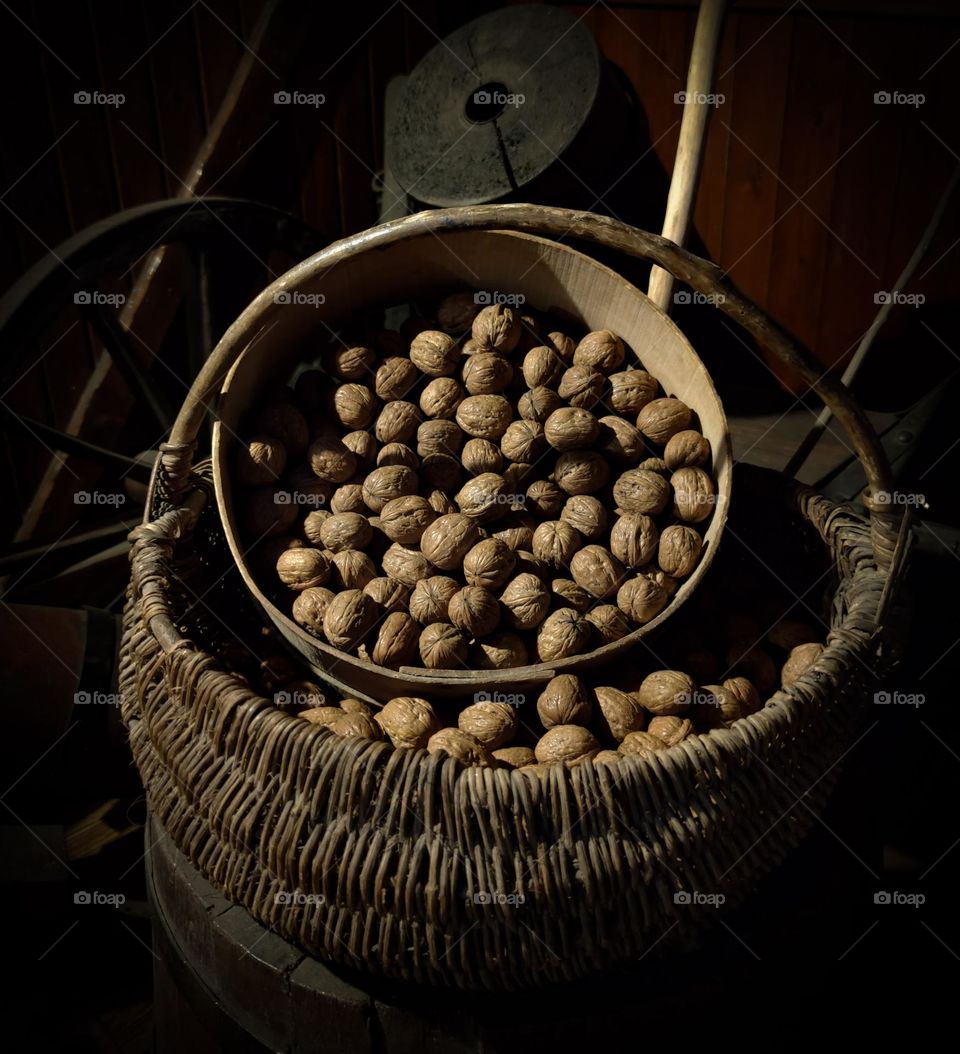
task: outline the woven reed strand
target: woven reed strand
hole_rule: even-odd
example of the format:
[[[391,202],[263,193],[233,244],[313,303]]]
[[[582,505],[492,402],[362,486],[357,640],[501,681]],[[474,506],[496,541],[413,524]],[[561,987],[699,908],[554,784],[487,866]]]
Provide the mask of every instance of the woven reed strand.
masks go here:
[[[517,989],[572,978],[638,957],[668,933],[671,942],[694,929],[714,909],[673,903],[675,891],[719,893],[735,904],[803,838],[837,779],[837,762],[853,742],[878,660],[874,628],[885,575],[877,570],[869,526],[809,491],[799,491],[795,506],[823,539],[838,572],[831,631],[823,655],[795,686],[778,693],[761,711],[729,728],[690,738],[650,759],[626,758],[615,766],[552,767],[544,773],[463,767],[445,756],[395,750],[386,743],[346,740],[280,711],[189,641],[163,652],[148,620],[165,612],[174,540],[191,526],[178,509],[136,533],[120,662],[123,712],[152,811],[177,845],[217,887],[263,923],[318,957],[397,978],[467,989]],[[475,903],[475,893],[523,894],[523,906]],[[276,894],[310,894],[306,903],[280,903]]]

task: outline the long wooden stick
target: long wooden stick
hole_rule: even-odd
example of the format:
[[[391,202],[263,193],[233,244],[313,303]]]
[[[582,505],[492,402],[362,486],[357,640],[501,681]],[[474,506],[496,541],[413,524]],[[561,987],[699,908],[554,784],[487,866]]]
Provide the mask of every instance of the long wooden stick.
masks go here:
[[[841,384],[848,387],[853,383],[879,331],[891,313],[899,295],[908,284],[915,270],[927,253],[947,207],[949,201],[960,179],[960,165],[958,165],[948,183],[917,246],[858,346],[857,350],[841,377]],[[795,477],[810,455],[822,436],[833,415],[829,407],[825,405],[815,422],[783,470],[789,477]]]
[[[698,15],[686,85],[686,93],[678,146],[662,231],[663,236],[682,246],[686,243],[698,187],[709,115],[712,104],[710,95],[713,84],[726,0],[702,0]],[[647,295],[668,314],[675,278],[667,271],[655,266],[651,272]]]

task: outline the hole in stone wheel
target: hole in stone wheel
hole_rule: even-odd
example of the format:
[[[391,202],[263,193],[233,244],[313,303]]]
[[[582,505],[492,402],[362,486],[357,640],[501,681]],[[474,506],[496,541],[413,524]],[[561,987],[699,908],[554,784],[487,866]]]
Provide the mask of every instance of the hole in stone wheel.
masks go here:
[[[469,96],[464,109],[467,119],[476,124],[490,123],[503,113],[506,105],[507,87],[499,82],[488,82],[478,88]]]

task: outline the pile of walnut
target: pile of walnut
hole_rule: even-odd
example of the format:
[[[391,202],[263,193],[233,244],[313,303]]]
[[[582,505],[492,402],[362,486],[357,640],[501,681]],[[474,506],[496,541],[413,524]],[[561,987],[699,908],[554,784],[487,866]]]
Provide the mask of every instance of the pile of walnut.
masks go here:
[[[581,654],[620,638],[658,615],[701,558],[703,529],[716,504],[709,443],[695,427],[691,408],[660,392],[657,381],[611,330],[590,331],[578,342],[530,314],[497,304],[480,309],[472,292],[449,296],[438,305],[435,323],[412,319],[401,332],[381,331],[365,345],[344,346],[277,392],[251,418],[253,436],[241,447],[235,471],[246,534],[289,592],[295,622],[334,647],[386,667],[506,669]]]
[[[734,722],[760,710],[763,704],[758,682],[766,694],[775,690],[777,664],[770,652],[780,655],[779,684],[788,688],[813,667],[825,649],[811,638],[815,631],[801,622],[784,621],[771,630],[766,640],[769,650],[757,645],[737,657],[732,669],[740,671],[718,684],[699,685],[690,674],[681,670],[657,670],[646,675],[632,692],[610,687],[590,688],[580,677],[564,674],[551,679],[535,702],[536,717],[521,703],[478,701],[460,710],[455,725],[444,726],[457,706],[413,697],[393,698],[377,711],[356,699],[343,699],[338,706],[314,705],[299,711],[302,719],[325,726],[338,736],[390,741],[397,749],[425,749],[431,754],[442,752],[467,765],[543,770],[549,764],[611,763],[630,755],[646,757],[679,743],[689,735],[732,726]]]

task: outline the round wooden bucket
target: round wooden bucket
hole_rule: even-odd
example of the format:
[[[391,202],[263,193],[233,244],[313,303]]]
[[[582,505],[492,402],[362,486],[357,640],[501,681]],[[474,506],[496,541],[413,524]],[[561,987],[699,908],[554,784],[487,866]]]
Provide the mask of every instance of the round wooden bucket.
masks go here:
[[[399,695],[453,697],[520,686],[534,689],[557,674],[625,660],[640,641],[685,603],[709,569],[724,527],[731,490],[731,454],[724,411],[705,367],[678,327],[635,286],[588,256],[561,243],[526,234],[491,230],[469,230],[411,235],[398,240],[378,237],[395,225],[389,224],[333,245],[292,269],[265,290],[227,331],[214,355],[234,359],[222,387],[213,437],[214,480],[226,539],[247,586],[285,639],[301,654],[318,676],[353,696],[380,701]],[[704,536],[705,548],[700,564],[658,616],[625,637],[583,655],[506,670],[430,670],[406,667],[394,671],[345,653],[307,633],[273,603],[257,583],[248,558],[247,542],[239,531],[229,470],[243,415],[268,382],[287,378],[309,344],[328,345],[329,329],[372,304],[427,299],[469,287],[492,295],[522,296],[535,310],[567,314],[589,329],[609,328],[621,335],[647,370],[657,377],[665,391],[693,408],[713,452],[718,501]]]

